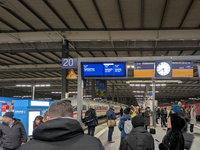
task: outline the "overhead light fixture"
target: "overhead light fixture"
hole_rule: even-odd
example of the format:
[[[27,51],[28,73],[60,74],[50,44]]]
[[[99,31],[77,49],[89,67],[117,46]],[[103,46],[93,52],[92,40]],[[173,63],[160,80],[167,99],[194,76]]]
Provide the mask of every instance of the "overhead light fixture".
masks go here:
[[[130,68],[130,66],[127,66],[127,68]]]
[[[14,96],[12,97],[19,98],[23,96],[21,96]]]
[[[45,84],[47,85],[43,84],[41,85],[35,85],[35,87],[50,87],[52,85],[48,84]]]
[[[134,68],[134,65],[132,65],[131,68]]]
[[[15,85],[18,87],[31,87],[33,85]]]
[[[182,81],[180,80],[155,80],[155,83],[182,83]],[[131,80],[126,82],[127,84],[140,83],[152,83],[152,80]]]
[[[53,94],[62,94],[62,92],[50,92]]]

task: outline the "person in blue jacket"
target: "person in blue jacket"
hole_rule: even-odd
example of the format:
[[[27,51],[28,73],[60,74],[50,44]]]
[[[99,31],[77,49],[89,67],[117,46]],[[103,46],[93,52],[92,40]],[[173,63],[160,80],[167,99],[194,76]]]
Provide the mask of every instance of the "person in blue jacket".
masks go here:
[[[91,114],[93,119],[91,122],[87,122],[86,121],[85,126],[88,126],[88,135],[94,136],[95,128],[98,124],[98,120],[95,109],[93,105],[91,105],[88,111],[91,111]]]
[[[112,104],[107,112],[107,120],[115,120],[118,118],[115,116],[114,107]],[[108,141],[109,143],[113,143],[116,142],[112,140],[112,136],[114,129],[114,127],[109,127],[108,136]]]
[[[121,132],[121,143],[124,138],[125,138],[126,134],[124,130],[124,124],[126,120],[131,120],[131,116],[129,115],[130,109],[131,108],[127,108],[124,110],[124,114],[121,118],[120,116],[120,121],[118,125],[118,127]]]

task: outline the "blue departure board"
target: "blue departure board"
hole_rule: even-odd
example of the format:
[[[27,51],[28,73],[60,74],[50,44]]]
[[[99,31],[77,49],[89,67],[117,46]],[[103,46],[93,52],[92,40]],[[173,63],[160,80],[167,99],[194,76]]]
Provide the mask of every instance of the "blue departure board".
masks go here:
[[[104,62],[100,63],[82,63],[82,77],[126,77],[126,63],[122,62],[118,63],[107,63]]]

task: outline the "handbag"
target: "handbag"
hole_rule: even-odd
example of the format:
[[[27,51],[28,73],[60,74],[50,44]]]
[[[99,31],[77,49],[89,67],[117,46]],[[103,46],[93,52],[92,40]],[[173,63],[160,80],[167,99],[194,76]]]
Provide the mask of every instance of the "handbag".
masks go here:
[[[155,128],[150,128],[150,133],[152,134],[156,134],[156,132]]]
[[[194,137],[192,134],[188,133],[182,133],[184,138],[184,144],[185,142],[184,147],[185,149],[189,150],[192,144]]]
[[[108,127],[112,127],[116,126],[116,120],[108,120]]]

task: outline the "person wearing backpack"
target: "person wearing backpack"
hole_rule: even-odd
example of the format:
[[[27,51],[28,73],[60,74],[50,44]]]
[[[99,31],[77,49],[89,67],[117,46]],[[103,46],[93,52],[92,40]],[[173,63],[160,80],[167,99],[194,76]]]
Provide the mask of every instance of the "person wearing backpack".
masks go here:
[[[147,132],[147,131],[144,126],[144,118],[140,115],[138,115],[134,117],[133,116],[132,121],[133,128],[132,130],[122,141],[120,146],[120,150],[154,150],[154,140],[151,134]]]
[[[93,105],[91,105],[88,111],[86,111],[85,115],[85,119],[86,123],[85,121],[85,126],[88,126],[88,135],[94,136],[95,128],[96,125],[97,127],[98,123],[98,119],[96,113],[96,112]]]
[[[131,116],[129,115],[130,109],[131,108],[127,108],[124,110],[124,114],[121,118],[120,116],[120,120],[118,126],[118,127],[121,132],[121,142],[123,139],[127,134],[126,134],[124,129],[124,125],[127,120],[131,120]]]

